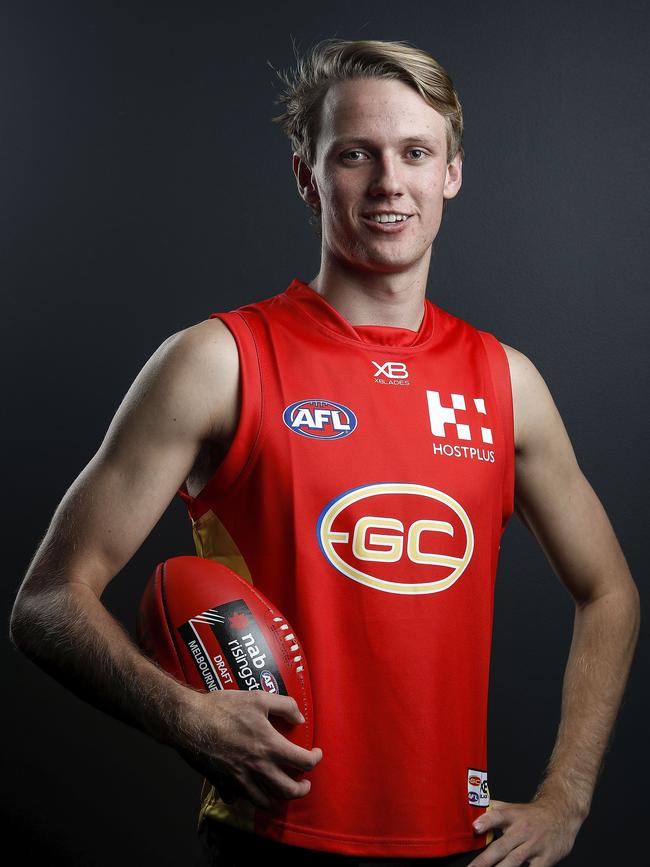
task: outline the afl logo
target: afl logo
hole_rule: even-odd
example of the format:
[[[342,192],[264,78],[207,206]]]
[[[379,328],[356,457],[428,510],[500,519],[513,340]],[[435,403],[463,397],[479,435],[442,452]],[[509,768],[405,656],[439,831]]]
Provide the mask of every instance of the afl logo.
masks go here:
[[[348,490],[329,502],[322,511],[317,522],[317,535],[321,551],[329,562],[342,574],[373,589],[400,594],[427,594],[446,590],[458,580],[471,560],[474,546],[474,533],[469,517],[460,504],[445,492],[424,485],[394,482],[365,485]]]
[[[341,438],[347,436],[353,432],[357,425],[357,420],[353,411],[344,405],[335,402],[322,399],[309,399],[296,402],[286,407],[283,413],[283,419],[286,425],[297,434],[311,438],[328,440]]]
[[[271,693],[279,694],[279,689],[277,681],[272,672],[268,670],[263,670],[260,676],[260,680],[263,691]]]

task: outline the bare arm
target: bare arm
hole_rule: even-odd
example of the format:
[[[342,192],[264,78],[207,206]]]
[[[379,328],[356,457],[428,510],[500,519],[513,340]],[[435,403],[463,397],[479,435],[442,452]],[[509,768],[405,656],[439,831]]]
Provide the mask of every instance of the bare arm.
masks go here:
[[[297,723],[299,711],[286,696],[206,695],[181,684],[145,657],[99,599],[108,583],[123,569],[151,531],[191,469],[202,441],[218,434],[229,402],[237,400],[238,358],[234,338],[220,320],[208,320],[169,337],[149,359],[124,398],[99,449],[64,496],[22,582],[11,614],[10,637],[19,649],[78,696],[179,751],[190,764],[202,773],[228,768],[221,755],[206,756],[217,741],[228,742],[232,754],[235,719],[241,724],[237,749],[250,751],[259,741],[261,703]],[[302,770],[313,765],[308,752],[288,742],[268,723],[265,736],[289,765],[300,759]],[[304,784],[272,770],[268,771],[280,788],[294,796],[305,794]],[[270,802],[251,779],[247,787],[263,807]],[[283,742],[280,750],[273,734]]]
[[[506,345],[512,381],[515,431],[515,511],[538,541],[554,569],[575,600],[575,614],[573,636],[564,677],[560,721],[556,742],[542,780],[530,802],[522,804],[490,799],[490,808],[472,824],[481,833],[499,827],[504,831],[467,867],[490,867],[500,863],[554,865],[571,851],[578,831],[588,815],[602,760],[622,699],[639,633],[639,595],[615,535],[600,501],[580,469],[564,425],[543,378],[528,357]]]
[[[516,459],[516,512],[537,539],[553,567],[575,600],[574,630],[564,678],[560,724],[557,739],[543,779],[534,798],[547,795],[560,799],[581,818],[587,815],[605,751],[621,703],[638,638],[640,614],[639,595],[624,556],[603,506],[579,467],[567,433],[546,384],[534,365],[522,354],[508,347],[515,399]]]
[[[228,378],[214,370],[218,356],[228,358],[225,338],[214,330],[214,345],[205,342],[205,328],[196,327],[170,336],[149,359],[124,398],[97,453],[74,481],[56,510],[46,534],[32,560],[16,598],[10,622],[11,640],[29,657],[81,697],[166,743],[179,723],[178,704],[185,699],[185,689],[141,654],[126,632],[99,601],[104,588],[132,557],[159,519],[192,466],[201,443],[218,425],[201,393],[211,372],[215,384]]]

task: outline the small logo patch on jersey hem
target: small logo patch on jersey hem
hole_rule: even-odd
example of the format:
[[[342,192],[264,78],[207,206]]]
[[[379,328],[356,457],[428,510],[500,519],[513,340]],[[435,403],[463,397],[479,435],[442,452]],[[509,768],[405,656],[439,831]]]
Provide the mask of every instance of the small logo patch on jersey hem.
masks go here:
[[[287,427],[295,433],[308,438],[326,440],[338,439],[350,435],[355,429],[357,425],[357,419],[355,413],[349,408],[339,403],[324,399],[307,399],[292,403],[283,410],[283,420]]]
[[[467,779],[468,802],[470,806],[479,807],[484,807],[489,805],[490,801],[490,797],[487,779],[487,771],[485,770],[468,768]]]

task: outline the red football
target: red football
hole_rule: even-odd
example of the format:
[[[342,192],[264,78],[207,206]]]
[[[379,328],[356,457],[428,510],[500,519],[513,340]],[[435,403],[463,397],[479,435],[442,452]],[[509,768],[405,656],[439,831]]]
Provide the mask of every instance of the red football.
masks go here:
[[[278,731],[294,743],[309,750],[313,747],[313,718],[311,689],[306,659],[297,636],[284,617],[262,593],[224,564],[195,556],[176,556],[158,564],[147,583],[137,613],[137,641],[144,652],[175,678],[203,691],[227,689],[256,690],[293,696],[307,722],[295,725],[276,715],[268,717]]]

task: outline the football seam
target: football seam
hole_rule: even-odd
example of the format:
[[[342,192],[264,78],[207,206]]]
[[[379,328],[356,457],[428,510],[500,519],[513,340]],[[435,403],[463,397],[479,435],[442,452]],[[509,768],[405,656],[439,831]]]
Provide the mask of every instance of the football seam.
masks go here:
[[[309,709],[309,704],[307,700],[307,692],[304,672],[308,670],[301,642],[296,637],[295,631],[287,619],[280,615],[278,611],[274,612],[272,608],[269,608],[273,618],[272,623],[276,623],[276,618],[286,624],[301,653],[301,660],[303,671],[297,671],[295,664],[295,660],[291,659],[291,663],[299,682],[302,704],[301,712],[306,722],[310,719]],[[273,627],[277,635],[281,626]]]

